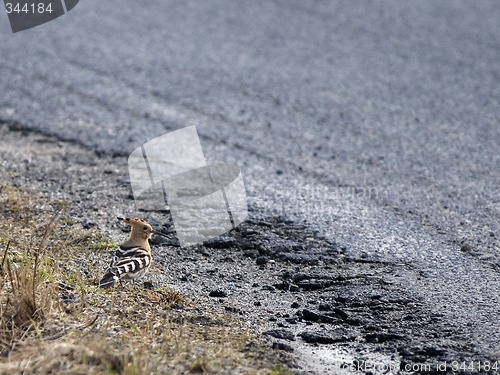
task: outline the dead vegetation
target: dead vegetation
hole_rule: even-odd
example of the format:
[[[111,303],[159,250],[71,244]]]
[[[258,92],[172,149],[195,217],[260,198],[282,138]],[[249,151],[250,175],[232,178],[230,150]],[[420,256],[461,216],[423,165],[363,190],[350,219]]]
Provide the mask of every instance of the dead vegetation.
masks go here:
[[[4,184],[0,186],[0,374],[149,374],[156,373],[177,374],[192,373],[227,374],[284,374],[289,372],[282,366],[274,367],[279,360],[257,337],[245,330],[240,322],[227,316],[205,311],[180,293],[166,288],[147,289],[133,285],[104,291],[96,286],[95,279],[101,271],[92,260],[94,255],[114,245],[95,228],[84,233],[66,214],[68,204],[64,202],[45,203],[43,197],[34,196]]]

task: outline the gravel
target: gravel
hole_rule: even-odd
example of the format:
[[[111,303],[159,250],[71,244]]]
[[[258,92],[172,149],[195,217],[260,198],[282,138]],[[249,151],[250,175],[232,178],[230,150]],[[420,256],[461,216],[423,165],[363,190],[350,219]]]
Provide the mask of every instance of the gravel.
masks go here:
[[[380,351],[396,353],[396,360],[404,364],[413,364],[423,361],[434,362],[452,358],[464,359],[471,358],[494,359],[494,353],[478,351],[466,328],[459,325],[451,326],[443,313],[434,311],[419,295],[399,281],[412,273],[411,265],[344,256],[345,247],[332,240],[316,235],[313,228],[275,216],[260,216],[259,211],[251,210],[251,218],[223,237],[197,246],[181,248],[168,241],[157,241],[153,237],[153,269],[145,279],[144,288],[167,285],[216,311],[234,316],[247,322],[249,329],[273,340],[281,340],[287,342],[270,344],[276,349],[295,353],[299,361],[307,357],[308,345],[317,344],[334,351],[338,343],[353,353],[363,351],[369,360],[375,359]],[[94,170],[102,168],[99,162],[116,171],[124,168],[119,158],[101,158],[96,164],[92,153],[78,146],[36,134],[23,134],[4,126],[0,128],[5,172],[9,174],[12,183],[37,194],[44,191],[50,198],[70,201],[68,216],[83,223],[93,223],[117,242],[125,236],[115,217],[129,214],[130,201],[128,189],[123,188],[121,173],[98,176]],[[283,246],[298,254],[308,247],[318,253],[333,254],[315,263],[296,263],[281,256]],[[155,229],[168,234],[172,231],[172,221],[154,212],[135,213],[154,223]],[[246,254],[249,241],[256,247],[268,249],[267,262],[264,268]],[[109,261],[108,253],[91,261],[101,262],[103,271]],[[29,163],[17,162],[21,155],[30,159]],[[90,194],[82,188],[85,183],[95,191]],[[68,169],[79,176],[77,180],[67,174]],[[70,148],[72,152],[70,158],[62,158]],[[64,183],[66,188],[63,192],[56,187]],[[93,279],[99,275],[87,275]],[[48,169],[47,160],[52,160]]]

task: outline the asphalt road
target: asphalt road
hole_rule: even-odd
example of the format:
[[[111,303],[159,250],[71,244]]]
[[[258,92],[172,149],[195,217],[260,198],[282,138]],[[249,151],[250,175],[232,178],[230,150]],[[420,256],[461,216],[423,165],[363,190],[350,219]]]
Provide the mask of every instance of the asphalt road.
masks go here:
[[[349,256],[407,264],[408,273],[400,280],[434,310],[445,315],[452,326],[461,326],[482,354],[500,356],[500,151],[500,4],[497,0],[440,2],[432,1],[302,1],[294,0],[254,1],[105,1],[84,0],[71,12],[54,21],[31,30],[12,35],[6,15],[0,16],[0,120],[15,121],[23,126],[123,158],[147,140],[177,128],[196,124],[207,159],[238,162],[244,175],[250,203],[265,213],[279,213],[315,226],[326,237],[343,245]]]

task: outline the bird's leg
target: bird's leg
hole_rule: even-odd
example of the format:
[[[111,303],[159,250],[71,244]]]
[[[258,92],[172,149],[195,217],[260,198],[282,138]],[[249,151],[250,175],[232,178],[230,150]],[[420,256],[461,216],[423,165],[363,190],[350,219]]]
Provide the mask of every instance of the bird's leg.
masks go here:
[[[132,288],[134,292],[135,294],[136,292],[136,294],[140,292],[140,290],[137,284],[135,279],[134,278],[131,282]]]

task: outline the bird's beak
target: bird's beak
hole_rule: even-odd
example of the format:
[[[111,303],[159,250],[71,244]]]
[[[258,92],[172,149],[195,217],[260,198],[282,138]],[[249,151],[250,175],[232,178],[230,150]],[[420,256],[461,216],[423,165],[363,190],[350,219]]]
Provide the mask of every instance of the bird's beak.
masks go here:
[[[121,221],[126,220],[122,217],[117,217],[117,219]]]
[[[164,237],[168,237],[169,236],[165,234],[157,231],[153,231],[152,234],[159,235]]]

